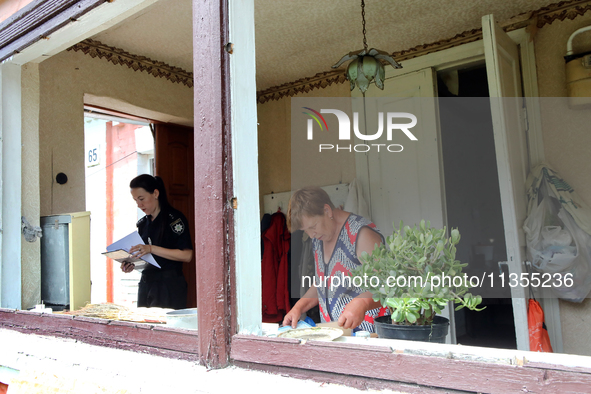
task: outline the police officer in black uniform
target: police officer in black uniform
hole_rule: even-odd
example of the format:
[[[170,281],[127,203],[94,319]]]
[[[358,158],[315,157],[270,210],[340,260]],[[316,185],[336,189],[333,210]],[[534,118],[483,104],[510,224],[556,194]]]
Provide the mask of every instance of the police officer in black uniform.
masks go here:
[[[186,309],[187,293],[187,284],[182,272],[182,262],[191,262],[193,255],[193,249],[187,220],[181,212],[173,208],[168,202],[164,185],[161,178],[145,174],[136,177],[130,183],[131,193],[138,206],[146,215],[137,222],[138,232],[144,241],[145,245],[134,245],[129,252],[138,258],[151,253],[162,268],[149,265],[143,270],[138,291],[138,307],[157,307],[179,309]],[[131,272],[134,267],[133,263],[125,262],[120,265],[123,272]]]

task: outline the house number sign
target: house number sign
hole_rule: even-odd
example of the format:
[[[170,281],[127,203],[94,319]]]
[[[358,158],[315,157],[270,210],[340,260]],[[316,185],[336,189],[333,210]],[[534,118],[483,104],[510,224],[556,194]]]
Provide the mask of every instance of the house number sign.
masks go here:
[[[100,164],[100,145],[95,145],[97,146],[92,146],[88,149],[86,153],[87,167],[91,167],[96,166]]]

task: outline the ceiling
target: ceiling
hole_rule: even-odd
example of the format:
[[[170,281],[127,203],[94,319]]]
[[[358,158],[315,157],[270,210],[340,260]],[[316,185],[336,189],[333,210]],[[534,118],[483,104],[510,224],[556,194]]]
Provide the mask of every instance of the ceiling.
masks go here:
[[[255,25],[257,69],[257,91],[327,71],[346,53],[363,48],[361,25],[361,13],[360,0],[255,0]],[[539,9],[554,2],[549,0],[368,0],[365,7],[368,45],[391,53],[424,44],[450,38],[462,32],[480,27],[482,15],[494,14],[497,21],[502,22],[522,13]],[[110,46],[120,48],[132,54],[144,56],[192,72],[192,0],[160,0],[151,6],[92,38]]]

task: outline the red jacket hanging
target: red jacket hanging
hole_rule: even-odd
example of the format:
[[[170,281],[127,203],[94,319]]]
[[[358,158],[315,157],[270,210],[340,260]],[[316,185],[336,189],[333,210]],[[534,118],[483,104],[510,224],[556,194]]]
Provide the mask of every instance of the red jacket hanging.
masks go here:
[[[272,215],[270,227],[262,234],[264,245],[261,270],[262,278],[262,321],[267,323],[272,322],[281,322],[290,309],[290,298],[288,284],[288,254],[290,247],[290,234],[287,229],[285,217],[280,211]]]

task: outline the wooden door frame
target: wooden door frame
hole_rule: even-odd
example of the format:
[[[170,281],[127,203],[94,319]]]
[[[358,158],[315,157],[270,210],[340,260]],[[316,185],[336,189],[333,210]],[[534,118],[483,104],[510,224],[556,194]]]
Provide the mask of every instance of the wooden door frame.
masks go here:
[[[192,127],[184,126],[170,123],[166,124],[162,123],[154,124],[153,132],[154,136],[154,158],[155,162],[154,175],[160,176],[164,183],[168,201],[175,208],[181,211],[189,222],[189,229],[190,233],[194,238],[196,221],[194,215],[195,210],[194,191],[194,132]],[[173,185],[175,169],[170,165],[170,158],[166,156],[164,152],[169,152],[172,147],[171,140],[175,145],[180,143],[178,137],[182,135],[180,139],[191,148],[186,150],[187,158],[183,165],[188,171],[186,189],[182,186],[178,186]],[[195,274],[195,267],[196,257],[194,252],[191,261],[187,263],[182,263],[182,270],[188,285],[187,292],[187,308],[195,308],[197,300]],[[175,196],[185,202],[189,202],[188,206],[177,205],[174,201]]]
[[[483,39],[485,47],[485,56],[493,130],[499,182],[507,255],[507,261],[498,263],[507,265],[510,275],[520,275],[524,272],[525,248],[520,248],[520,234],[524,235],[522,228],[526,215],[527,202],[525,181],[530,169],[525,122],[520,122],[517,126],[517,133],[509,133],[509,119],[512,113],[521,121],[523,116],[523,106],[519,47],[503,30],[496,22],[493,15],[484,15],[482,19]],[[522,350],[530,350],[529,341],[526,292],[525,287],[518,286],[510,288],[517,347]],[[523,147],[524,151],[520,150],[517,155],[511,152],[511,146]],[[516,169],[514,159],[520,159],[521,166]],[[521,193],[521,199],[514,198]],[[523,187],[522,191],[517,187]],[[519,217],[522,212],[523,218]]]

